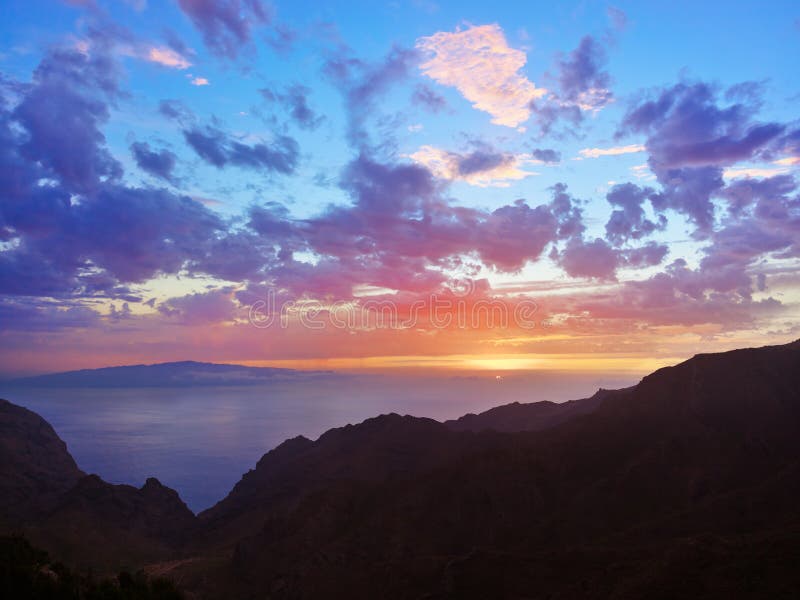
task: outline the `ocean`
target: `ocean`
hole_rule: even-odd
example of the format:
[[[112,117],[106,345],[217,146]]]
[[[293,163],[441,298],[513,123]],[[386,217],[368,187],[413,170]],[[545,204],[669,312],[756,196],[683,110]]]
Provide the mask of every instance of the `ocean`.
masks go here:
[[[445,420],[510,402],[562,401],[590,396],[600,387],[621,389],[639,380],[633,375],[571,374],[514,371],[501,376],[403,375],[346,374],[244,386],[214,386],[123,388],[70,388],[0,387],[0,397],[33,410],[46,419],[66,443],[81,470],[99,475],[108,482],[141,486],[150,475],[176,490],[189,507],[197,513],[222,499],[245,472],[253,468],[260,457],[286,439],[299,435],[314,439],[327,430],[389,412]]]

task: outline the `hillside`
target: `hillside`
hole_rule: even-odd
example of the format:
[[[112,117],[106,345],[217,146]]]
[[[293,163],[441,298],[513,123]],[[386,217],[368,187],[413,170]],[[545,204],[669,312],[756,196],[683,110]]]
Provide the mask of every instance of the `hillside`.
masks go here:
[[[329,431],[315,441],[295,437],[267,453],[221,502],[194,518],[172,491],[151,480],[140,490],[84,477],[59,497],[52,512],[34,519],[31,529],[49,552],[62,549],[41,532],[49,532],[79,550],[83,541],[129,561],[149,563],[148,572],[173,579],[198,598],[644,598],[790,598],[800,587],[800,509],[797,504],[800,482],[800,342],[786,345],[702,355],[649,375],[631,389],[601,392],[592,398],[563,405],[510,405],[444,424],[411,416],[385,415]]]

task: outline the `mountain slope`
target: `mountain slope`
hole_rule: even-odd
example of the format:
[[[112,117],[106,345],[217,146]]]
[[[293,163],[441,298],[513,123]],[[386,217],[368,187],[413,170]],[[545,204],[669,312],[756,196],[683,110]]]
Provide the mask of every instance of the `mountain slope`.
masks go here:
[[[9,525],[26,521],[52,506],[57,497],[73,487],[84,474],[78,468],[64,443],[46,421],[31,411],[0,399],[0,525]]]
[[[544,401],[532,403],[514,403],[498,406],[478,414],[469,413],[457,419],[446,421],[445,425],[454,431],[476,431],[492,430],[502,432],[539,431],[551,428],[575,417],[591,413],[599,407],[603,400],[610,394],[622,391],[599,389],[594,395],[588,398],[559,403]]]
[[[83,478],[72,488],[61,496],[52,510],[25,529],[25,533],[39,545],[68,563],[84,568],[100,569],[109,572],[137,568],[146,563],[174,558],[181,555],[179,550],[195,529],[196,518],[175,492],[152,477],[140,488],[126,485],[111,485],[93,474]]]
[[[800,344],[698,356],[680,365],[658,371],[632,389],[608,393],[597,409],[543,432],[458,432],[408,417],[386,417],[332,433],[336,440],[298,441],[261,461],[226,500],[200,518],[208,536],[222,542],[217,552],[238,535],[230,560],[213,576],[242,596],[268,592],[272,598],[313,598],[345,593],[348,597],[431,598],[466,597],[728,597],[750,570],[771,569],[745,597],[759,597],[767,589],[778,597],[800,581],[788,566],[800,550],[799,538],[786,533],[800,530],[800,513],[794,500],[800,488]],[[190,566],[181,575],[192,581]]]
[[[95,475],[85,475],[78,467],[63,442],[48,423],[37,414],[0,399],[0,533],[24,533],[54,555],[75,565],[110,570],[138,567],[145,563],[175,556],[195,526],[196,518],[174,491],[149,478],[140,490],[130,486],[109,484]]]
[[[65,472],[78,483],[56,496],[28,528],[32,537],[79,564],[130,565],[153,561],[147,572],[169,576],[200,598],[253,598],[290,599],[332,597],[365,598],[616,598],[793,598],[800,586],[800,506],[800,342],[786,345],[703,355],[651,374],[631,389],[608,391],[558,409],[547,403],[511,405],[444,424],[431,420],[391,414],[328,431],[315,441],[297,437],[268,452],[220,503],[194,519],[174,492],[151,480],[141,489],[107,484],[64,463]],[[66,461],[52,430],[45,436],[54,456]],[[12,410],[33,431],[44,422]]]

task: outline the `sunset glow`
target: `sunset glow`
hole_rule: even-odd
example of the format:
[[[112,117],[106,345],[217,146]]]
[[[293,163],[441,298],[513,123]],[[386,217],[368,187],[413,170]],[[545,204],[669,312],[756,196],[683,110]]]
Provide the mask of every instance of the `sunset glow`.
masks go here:
[[[0,367],[4,376],[114,365],[183,360],[341,370],[458,370],[493,376],[500,371],[535,370],[642,374],[705,350],[797,339],[800,313],[800,138],[796,68],[800,35],[791,2],[774,2],[767,11],[742,3],[704,3],[693,8],[694,20],[721,24],[702,39],[686,37],[684,12],[640,3],[581,4],[579,9],[471,3],[388,3],[374,6],[242,2],[3,2],[0,61]]]

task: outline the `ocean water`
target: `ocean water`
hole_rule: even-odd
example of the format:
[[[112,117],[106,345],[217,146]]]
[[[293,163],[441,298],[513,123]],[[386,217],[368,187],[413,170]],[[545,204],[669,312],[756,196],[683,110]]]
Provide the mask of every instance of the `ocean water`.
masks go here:
[[[0,397],[33,410],[45,418],[62,438],[81,469],[112,482],[141,486],[150,475],[176,490],[193,511],[204,510],[223,498],[246,471],[253,468],[260,457],[285,439],[299,435],[314,439],[326,430],[390,412],[445,420],[510,402],[561,401],[589,396],[599,387],[618,388],[636,383],[636,376],[586,375],[516,372],[497,379],[493,376],[437,376],[334,375],[306,380],[279,381],[255,386],[140,388],[0,388]]]

